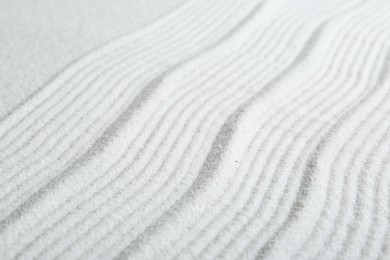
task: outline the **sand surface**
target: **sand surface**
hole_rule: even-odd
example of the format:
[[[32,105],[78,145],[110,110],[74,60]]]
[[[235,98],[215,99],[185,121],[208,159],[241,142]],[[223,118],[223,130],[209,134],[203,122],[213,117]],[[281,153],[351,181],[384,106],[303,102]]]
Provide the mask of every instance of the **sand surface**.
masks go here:
[[[232,0],[144,1],[59,1],[2,1],[0,5],[0,59],[2,63],[0,82],[0,259],[390,259],[390,2],[386,0]]]

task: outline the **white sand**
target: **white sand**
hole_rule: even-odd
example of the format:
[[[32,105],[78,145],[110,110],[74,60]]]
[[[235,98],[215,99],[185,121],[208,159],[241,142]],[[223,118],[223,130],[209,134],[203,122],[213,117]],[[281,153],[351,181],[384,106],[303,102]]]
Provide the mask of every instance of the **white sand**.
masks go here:
[[[0,259],[217,259],[390,259],[390,2],[386,0],[244,0],[189,0],[162,18],[163,8],[155,7],[157,11],[129,29],[123,23],[123,10],[117,10],[119,16],[108,22],[92,16],[86,23],[90,34],[68,46],[63,38],[59,64],[54,56],[45,56],[49,70],[36,68],[37,78],[31,87],[25,87],[28,80],[7,74],[4,80],[20,86],[23,98],[4,104],[4,117],[0,125]],[[154,23],[112,41],[108,40],[159,16]],[[85,43],[83,47],[64,58],[61,54]],[[58,19],[60,25],[66,18],[66,7]],[[19,92],[2,92],[4,99]],[[86,50],[108,42],[84,56]],[[102,30],[92,29],[96,23],[102,23]],[[35,47],[34,56],[46,50]],[[46,84],[39,85],[50,76],[55,77]],[[77,54],[79,60],[67,66]],[[164,5],[166,12],[175,5]],[[25,13],[34,8],[26,6]]]

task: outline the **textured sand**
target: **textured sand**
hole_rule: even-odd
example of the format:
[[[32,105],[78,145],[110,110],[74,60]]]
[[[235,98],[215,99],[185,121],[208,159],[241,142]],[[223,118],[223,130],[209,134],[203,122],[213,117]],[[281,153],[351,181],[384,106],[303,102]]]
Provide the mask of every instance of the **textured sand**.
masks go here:
[[[2,259],[254,259],[390,259],[390,2],[386,0],[202,0],[190,0],[148,26],[110,42],[80,58],[5,116],[0,125],[0,254]]]

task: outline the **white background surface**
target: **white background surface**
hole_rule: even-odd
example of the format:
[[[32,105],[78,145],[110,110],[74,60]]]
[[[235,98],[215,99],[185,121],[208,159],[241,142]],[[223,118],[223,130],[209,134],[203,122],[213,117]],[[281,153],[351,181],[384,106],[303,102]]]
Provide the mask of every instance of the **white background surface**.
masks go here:
[[[49,81],[60,71],[85,54],[109,41],[136,30],[157,19],[188,0],[39,0],[35,1],[23,0],[0,0],[0,120],[36,90],[44,85]]]

